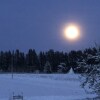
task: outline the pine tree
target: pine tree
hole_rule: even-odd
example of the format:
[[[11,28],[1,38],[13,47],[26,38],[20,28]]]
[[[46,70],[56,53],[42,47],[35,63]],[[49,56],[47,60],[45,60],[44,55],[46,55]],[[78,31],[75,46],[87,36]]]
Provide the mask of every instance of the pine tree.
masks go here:
[[[29,49],[28,54],[26,56],[27,65],[30,72],[34,72],[35,70],[39,70],[40,69],[39,60],[37,55],[35,51],[36,50]]]
[[[85,70],[85,73],[81,75],[83,76],[81,77],[82,81],[82,87],[86,89],[88,93],[89,92],[97,93],[100,97],[100,49],[97,48],[97,52],[96,55],[90,55],[90,53],[87,57],[87,61],[86,64],[87,62],[86,66],[85,66],[87,70]],[[90,90],[92,91],[89,91]]]
[[[51,73],[52,72],[51,65],[49,61],[48,60],[45,64],[44,69],[44,73]]]
[[[40,67],[40,71],[43,72],[44,70],[44,66],[46,62],[46,56],[44,52],[40,52],[39,55],[39,59]]]

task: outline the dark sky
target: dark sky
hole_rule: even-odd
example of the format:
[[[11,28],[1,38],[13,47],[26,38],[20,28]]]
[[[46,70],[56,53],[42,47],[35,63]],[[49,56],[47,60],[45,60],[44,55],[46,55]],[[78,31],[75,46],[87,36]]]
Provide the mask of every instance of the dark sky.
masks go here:
[[[91,47],[95,45],[94,44],[96,41],[99,45],[100,39],[100,0],[0,0],[0,50],[6,50],[19,49],[26,52],[29,48],[33,48],[37,51],[43,50],[41,51],[43,51],[51,49],[57,50],[64,51],[83,49],[87,47]],[[75,42],[71,43],[64,39],[61,34],[63,34],[61,31],[64,25],[70,22],[77,23],[82,29],[81,28],[81,33],[83,36],[80,40]]]

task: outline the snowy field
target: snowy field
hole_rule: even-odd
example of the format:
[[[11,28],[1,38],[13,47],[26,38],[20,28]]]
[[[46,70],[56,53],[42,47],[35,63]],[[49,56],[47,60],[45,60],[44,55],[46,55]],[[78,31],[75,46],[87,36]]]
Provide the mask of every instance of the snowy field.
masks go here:
[[[14,79],[11,79],[11,74],[0,74],[0,100],[10,100],[11,95],[12,97],[13,91],[15,94],[19,94],[23,93],[24,99],[25,100],[81,100],[85,98],[87,98],[92,96],[94,95],[86,94],[85,92],[80,86],[79,75],[71,74],[14,74]]]

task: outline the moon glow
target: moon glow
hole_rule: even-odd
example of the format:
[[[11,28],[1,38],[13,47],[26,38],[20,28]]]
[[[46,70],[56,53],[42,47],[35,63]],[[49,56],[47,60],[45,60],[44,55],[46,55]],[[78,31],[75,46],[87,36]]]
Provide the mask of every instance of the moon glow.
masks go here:
[[[74,25],[68,25],[64,30],[64,36],[69,40],[74,41],[72,40],[77,40],[79,38],[80,34],[78,26]]]

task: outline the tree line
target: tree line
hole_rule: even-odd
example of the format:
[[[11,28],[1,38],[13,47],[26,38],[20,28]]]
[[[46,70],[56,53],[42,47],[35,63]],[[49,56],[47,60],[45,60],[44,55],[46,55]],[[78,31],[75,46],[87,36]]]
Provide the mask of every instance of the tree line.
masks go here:
[[[86,60],[87,65],[88,64],[92,64],[96,63],[95,59],[89,59],[87,60],[88,55],[92,55],[95,56],[97,52],[97,50],[94,46],[94,48],[90,48],[83,50],[79,50],[77,51],[73,50],[69,52],[61,52],[52,50],[52,49],[46,52],[42,52],[41,50],[41,52],[37,54],[35,50],[36,49],[29,49],[27,53],[22,52],[17,49],[18,50],[12,51],[0,51],[0,71],[3,72],[11,72],[13,70],[15,72],[26,72],[33,73],[31,72],[48,73],[55,73],[59,72],[58,70],[60,69],[62,73],[67,73],[70,69],[71,67],[75,73],[81,73],[85,72],[86,68],[83,67],[85,66],[78,67],[80,63],[78,62],[83,62],[81,61]],[[62,67],[59,67],[59,65],[62,65]]]

